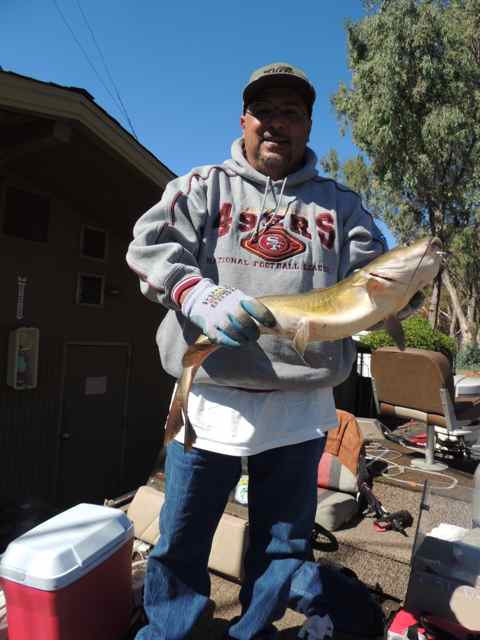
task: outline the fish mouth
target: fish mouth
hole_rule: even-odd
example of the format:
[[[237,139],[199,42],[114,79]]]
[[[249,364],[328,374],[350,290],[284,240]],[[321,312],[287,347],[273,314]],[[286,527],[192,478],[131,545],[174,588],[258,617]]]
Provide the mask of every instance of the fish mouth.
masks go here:
[[[431,240],[428,248],[429,252],[434,254],[438,256],[443,260],[451,256],[452,252],[445,249],[442,241],[437,237],[431,238]]]
[[[429,247],[431,249],[438,252],[442,252],[443,246],[443,244],[439,237],[435,237],[431,239]]]

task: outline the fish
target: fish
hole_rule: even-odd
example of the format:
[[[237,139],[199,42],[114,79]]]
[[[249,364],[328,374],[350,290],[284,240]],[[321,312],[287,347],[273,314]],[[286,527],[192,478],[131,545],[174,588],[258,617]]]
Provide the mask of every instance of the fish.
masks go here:
[[[443,255],[441,239],[426,237],[406,246],[395,247],[355,271],[351,275],[332,286],[298,294],[270,295],[256,298],[272,312],[276,322],[272,328],[258,324],[260,334],[273,334],[292,341],[294,347],[305,363],[305,352],[310,343],[345,339],[382,323],[399,348],[404,351],[405,341],[402,326],[398,316],[399,312],[406,307],[417,292],[431,284],[440,271]],[[188,397],[197,371],[209,355],[221,348],[229,348],[210,341],[207,336],[201,335],[186,351],[182,360],[183,369],[176,386],[165,425],[164,447],[173,439],[184,425],[185,429],[184,448],[190,450],[196,439],[195,431],[188,417]]]

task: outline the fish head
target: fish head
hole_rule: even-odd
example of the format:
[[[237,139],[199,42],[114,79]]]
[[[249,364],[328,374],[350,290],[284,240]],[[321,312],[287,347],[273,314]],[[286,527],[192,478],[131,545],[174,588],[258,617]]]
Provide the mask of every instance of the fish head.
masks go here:
[[[367,274],[369,281],[368,285],[370,293],[377,297],[381,297],[393,301],[398,300],[397,308],[404,307],[416,292],[431,284],[439,272],[444,254],[440,239],[427,237],[417,241],[410,245],[396,248],[384,254],[361,269]]]

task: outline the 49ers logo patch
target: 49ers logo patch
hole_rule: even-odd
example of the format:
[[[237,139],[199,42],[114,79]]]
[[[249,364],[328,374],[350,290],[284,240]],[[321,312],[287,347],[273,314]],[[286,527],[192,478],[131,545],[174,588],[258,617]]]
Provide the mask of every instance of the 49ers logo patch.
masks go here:
[[[241,246],[251,253],[261,257],[262,259],[274,262],[279,262],[305,251],[306,247],[304,243],[290,234],[283,226],[273,226],[260,233],[256,236],[250,236],[241,240]]]

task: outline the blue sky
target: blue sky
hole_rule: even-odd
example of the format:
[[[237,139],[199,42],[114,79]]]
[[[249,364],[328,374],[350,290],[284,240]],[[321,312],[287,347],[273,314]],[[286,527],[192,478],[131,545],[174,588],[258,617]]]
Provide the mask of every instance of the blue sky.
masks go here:
[[[345,20],[360,18],[364,13],[361,0],[305,0],[298,2],[279,0],[245,0],[236,3],[211,0],[202,3],[185,0],[178,2],[150,0],[0,0],[0,67],[41,80],[86,88],[99,104],[130,130],[128,121],[115,99],[116,93],[108,74],[113,80],[140,142],[148,148],[175,173],[182,174],[194,166],[222,161],[229,156],[231,141],[240,134],[241,91],[253,69],[273,61],[285,61],[303,68],[317,89],[310,144],[320,157],[334,147],[343,160],[357,153],[349,136],[342,137],[330,99],[341,81],[351,83],[347,63]]]

